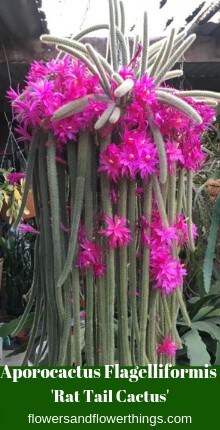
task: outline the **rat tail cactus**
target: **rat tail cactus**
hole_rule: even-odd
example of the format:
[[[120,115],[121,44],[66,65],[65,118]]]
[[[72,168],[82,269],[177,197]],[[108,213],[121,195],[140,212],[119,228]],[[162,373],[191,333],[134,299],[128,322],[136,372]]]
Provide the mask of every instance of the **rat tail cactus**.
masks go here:
[[[56,45],[59,52],[58,58],[45,64],[34,62],[31,66],[24,89],[20,94],[10,89],[9,94],[21,138],[30,141],[23,204],[13,227],[18,228],[31,182],[34,190],[37,228],[34,278],[27,307],[14,334],[21,329],[34,303],[35,315],[23,365],[38,346],[34,365],[39,364],[46,351],[49,365],[81,365],[84,347],[86,365],[101,365],[118,363],[122,365],[175,362],[176,350],[182,347],[176,328],[178,314],[190,325],[183,295],[183,282],[186,270],[179,256],[180,247],[187,246],[193,249],[197,232],[192,220],[192,179],[204,159],[200,136],[211,123],[215,114],[213,109],[220,97],[218,93],[203,91],[178,91],[166,85],[168,79],[181,75],[183,71],[172,69],[195,39],[195,35],[186,36],[184,32],[176,34],[173,29],[168,38],[149,45],[147,12],[143,14],[143,34],[135,38],[132,53],[125,32],[126,27],[123,3],[109,0],[109,23],[88,28],[71,39],[47,35],[40,37],[43,42]],[[106,59],[90,45],[82,42],[83,37],[99,29],[109,29]]]

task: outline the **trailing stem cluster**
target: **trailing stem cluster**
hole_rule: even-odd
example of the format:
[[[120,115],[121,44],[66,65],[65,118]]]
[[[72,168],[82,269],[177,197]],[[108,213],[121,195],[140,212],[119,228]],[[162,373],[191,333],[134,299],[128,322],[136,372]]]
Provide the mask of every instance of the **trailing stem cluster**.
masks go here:
[[[193,249],[196,229],[192,222],[192,182],[194,173],[200,166],[204,158],[201,143],[201,135],[212,122],[214,115],[213,108],[220,95],[212,92],[185,92],[175,90],[166,85],[166,80],[182,74],[181,70],[171,70],[178,60],[195,39],[194,35],[185,38],[185,32],[176,34],[173,29],[169,37],[149,46],[147,13],[144,14],[143,36],[136,38],[131,52],[125,32],[125,13],[122,2],[109,0],[110,23],[92,27],[80,33],[73,39],[60,38],[49,35],[42,36],[43,42],[56,44],[60,52],[58,59],[45,64],[35,62],[31,67],[24,90],[20,94],[10,89],[9,94],[21,138],[30,140],[30,144],[23,202],[14,227],[18,227],[31,182],[34,189],[38,228],[35,253],[35,274],[28,305],[16,332],[20,330],[30,310],[35,302],[35,317],[24,363],[38,344],[35,364],[39,364],[46,350],[49,365],[81,365],[85,321],[85,364],[90,365],[112,364],[118,362],[123,365],[175,362],[175,352],[181,345],[176,328],[176,322],[179,312],[189,326],[190,322],[185,306],[182,292],[183,280],[186,271],[179,257],[180,248],[184,245]],[[90,44],[81,43],[82,37],[98,29],[109,29],[109,40],[105,59]]]

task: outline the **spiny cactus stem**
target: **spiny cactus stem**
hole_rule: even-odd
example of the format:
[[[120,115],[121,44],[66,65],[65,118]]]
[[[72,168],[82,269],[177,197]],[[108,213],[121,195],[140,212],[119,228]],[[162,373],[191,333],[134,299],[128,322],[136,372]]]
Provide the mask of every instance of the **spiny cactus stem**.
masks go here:
[[[192,227],[192,197],[193,183],[193,179],[194,173],[190,170],[188,171],[187,172],[187,177],[186,188],[187,186],[186,192],[187,200],[186,198],[187,222],[188,230],[189,244],[190,248],[192,251],[195,250],[195,246],[194,241]]]
[[[143,366],[145,362],[146,350],[146,332],[147,328],[148,314],[147,310],[149,305],[149,280],[150,274],[149,276],[150,266],[150,251],[149,247],[145,244],[143,252],[142,268],[141,291],[141,297],[140,320],[140,332],[139,355],[139,364]],[[151,212],[152,208],[152,182],[150,181],[145,189],[144,195],[143,208],[143,213],[147,220],[148,225],[146,233],[149,237],[150,235]]]
[[[129,273],[129,286],[131,307],[132,325],[134,329],[134,336],[138,344],[140,340],[140,335],[138,319],[137,310],[136,290],[137,286],[137,279],[136,272],[137,274],[136,259],[136,245],[135,241],[136,229],[136,197],[135,193],[136,187],[136,182],[133,180],[129,181],[128,188],[128,212],[129,226],[131,230],[131,234],[132,240],[129,245],[128,253],[129,255],[129,265],[128,269]]]
[[[147,67],[148,58],[149,50],[149,44],[148,25],[148,17],[147,12],[144,12],[144,16],[143,33],[143,46],[141,62],[141,67],[140,76],[142,76],[144,74]]]
[[[128,319],[128,308],[127,285],[128,281],[127,276],[127,249],[128,248],[124,247],[119,250],[119,259],[120,263],[119,274],[120,278],[119,293],[120,307],[119,318],[119,322],[121,329],[121,334],[120,343],[122,354],[122,364],[127,365],[127,366],[131,365],[131,357],[129,345]],[[127,180],[122,178],[119,188],[119,207],[118,209],[120,217],[126,216],[127,207]]]

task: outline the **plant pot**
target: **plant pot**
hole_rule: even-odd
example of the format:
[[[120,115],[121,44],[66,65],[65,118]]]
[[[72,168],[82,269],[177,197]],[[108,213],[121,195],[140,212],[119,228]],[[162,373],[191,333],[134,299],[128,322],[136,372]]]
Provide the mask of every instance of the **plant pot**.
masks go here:
[[[23,214],[22,219],[27,220],[35,217],[35,209],[34,204],[32,188],[31,190],[30,188],[26,204],[26,209],[30,212],[27,214]],[[7,215],[7,211],[9,208],[9,207],[4,201],[1,211],[1,219],[7,222],[9,222],[9,218]]]
[[[26,203],[26,207],[29,212],[29,214],[23,214],[23,218],[24,220],[34,218],[35,216],[35,208],[34,204],[33,193],[32,189],[30,189],[28,195],[27,201]]]
[[[30,333],[30,329],[26,329],[28,330],[23,330],[16,335],[16,339],[19,344],[22,345],[28,343]]]
[[[206,188],[208,193],[210,197],[210,200],[214,203],[216,200],[220,192],[220,179],[209,178],[207,182],[207,186]]]

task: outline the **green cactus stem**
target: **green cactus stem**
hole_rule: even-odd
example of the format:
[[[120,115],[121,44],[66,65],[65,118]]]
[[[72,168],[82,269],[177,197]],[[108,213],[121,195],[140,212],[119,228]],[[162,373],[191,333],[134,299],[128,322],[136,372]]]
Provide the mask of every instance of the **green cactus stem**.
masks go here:
[[[154,175],[152,175],[153,190],[156,198],[157,204],[161,217],[163,224],[165,228],[168,228],[168,224],[169,226],[166,210],[163,198],[158,180],[156,176]]]
[[[183,194],[184,196],[185,190],[185,169],[181,169],[179,173],[178,183],[177,198],[177,210],[176,208],[177,214],[180,214],[182,210]]]
[[[102,278],[97,280],[97,286],[98,306],[97,310],[98,316],[97,314],[98,325],[99,341],[98,345],[99,351],[99,365],[103,365],[107,363],[108,363],[108,359],[107,352],[108,348],[107,347],[106,323],[106,299],[105,288],[104,279]]]
[[[56,144],[53,136],[51,132],[48,138],[47,157],[47,168],[49,191],[49,196],[51,215],[51,224],[52,238],[53,250],[54,272],[54,282],[56,283],[58,280],[62,270],[61,238],[60,227],[60,209],[58,187],[57,175],[56,158]],[[63,303],[62,292],[60,288],[56,287],[55,291],[58,311],[58,316],[60,324],[62,325],[64,313],[64,307]]]
[[[22,331],[27,319],[30,312],[34,303],[35,298],[36,296],[36,292],[38,284],[39,278],[39,269],[40,271],[39,264],[38,254],[39,242],[39,238],[37,238],[35,243],[34,256],[34,268],[35,266],[34,276],[29,297],[29,299],[24,312],[17,326],[13,332],[12,332],[11,336],[14,337],[21,331]]]
[[[165,295],[163,294],[161,295],[162,299],[164,313],[164,317],[166,326],[166,333],[170,332],[172,328],[172,325],[170,311],[170,303],[168,303],[169,298]]]
[[[57,282],[57,288],[61,287],[67,278],[71,270],[75,255],[77,238],[78,231],[83,203],[85,177],[77,177],[75,196],[75,208],[73,214],[71,230],[71,234],[70,235],[68,251],[64,267]]]
[[[169,72],[166,73],[164,77],[162,82],[166,82],[165,81],[173,79],[179,77],[183,76],[183,71],[178,69],[177,70],[173,70]]]
[[[165,39],[163,43],[162,43],[160,48],[156,56],[155,57],[154,61],[151,68],[149,72],[149,75],[154,77],[156,72],[158,69],[161,62],[163,58],[166,46],[167,40]]]
[[[94,126],[95,130],[99,130],[101,128],[106,124],[110,117],[116,105],[116,103],[114,102],[110,102],[107,107],[101,115],[96,122]]]
[[[164,41],[164,39],[163,39],[156,42],[155,42],[150,46],[149,51],[149,57],[152,57],[160,48]],[[186,37],[186,31],[184,30],[178,34],[175,38],[174,43],[174,47]]]
[[[116,71],[118,70],[118,54],[116,32],[115,17],[115,13],[113,0],[109,0],[109,10],[110,30],[110,49],[112,66],[115,72]]]
[[[46,34],[45,34],[40,37],[40,39],[41,41],[47,43],[52,43],[52,44],[68,46],[72,48],[76,49],[85,53],[86,53],[86,49],[84,45],[84,44],[73,39],[64,38]]]
[[[122,97],[126,95],[133,87],[134,85],[134,81],[132,79],[128,78],[120,85],[115,89],[114,94],[117,97]]]
[[[45,308],[43,308],[43,317],[42,315],[43,321],[41,327],[40,339],[39,341],[38,348],[35,353],[36,355],[35,362],[33,363],[37,366],[40,362],[43,356],[45,343],[46,343],[47,335],[47,312]]]
[[[146,10],[144,13],[143,36],[143,44],[141,61],[141,65],[140,76],[142,76],[145,72],[147,67],[149,51],[149,43],[148,24],[148,16]]]
[[[170,105],[181,111],[191,118],[196,122],[200,124],[202,123],[202,119],[201,117],[194,108],[193,108],[187,103],[172,94],[164,92],[161,90],[156,90],[156,95],[159,101]]]
[[[115,25],[118,26],[119,26],[119,7],[118,2],[117,0],[113,0],[114,5],[115,19]]]
[[[121,351],[122,362],[121,364],[129,366],[131,363],[131,356],[129,344],[129,333],[128,326],[129,328],[128,319],[128,300],[127,293],[128,289],[127,266],[127,247],[122,247],[119,251],[119,276],[120,280],[119,289],[119,315],[120,334],[119,347]],[[120,218],[126,216],[127,210],[127,180],[122,178],[119,188],[119,202],[118,209]]]
[[[188,36],[182,44],[176,50],[171,56],[161,69],[156,77],[155,82],[155,86],[157,86],[161,81],[167,72],[171,69],[181,57],[184,53],[195,40],[196,37],[193,33],[192,35]]]
[[[47,171],[47,160],[46,162],[47,149],[45,144],[45,140],[41,140],[39,147],[38,167],[39,189],[39,194],[41,202],[40,225],[41,238],[44,248],[45,263],[47,268],[45,272],[45,283],[46,295],[45,293],[46,301],[46,308],[43,312],[47,312],[47,341],[49,365],[57,364],[57,358],[59,347],[60,336],[58,332],[59,330],[57,306],[55,290],[54,285],[55,285],[54,276],[53,250],[51,246],[52,240],[52,234],[50,225],[51,219],[50,208],[48,204],[49,200],[49,191]]]
[[[149,119],[149,123],[151,131],[153,135],[154,140],[158,150],[160,169],[160,181],[163,185],[167,180],[167,169],[168,171],[167,164],[167,160],[164,141],[159,129],[155,126],[152,119]]]
[[[94,337],[93,330],[94,296],[93,271],[91,268],[86,271],[86,320],[85,333],[86,343],[85,347],[86,351],[86,361],[88,365],[94,365]],[[91,241],[93,237],[93,195],[95,191],[92,187],[92,175],[96,173],[91,170],[92,162],[92,147],[90,141],[87,150],[87,163],[85,185],[85,223],[86,237]]]
[[[152,290],[150,291],[149,304],[149,313],[148,332],[147,353],[148,358],[150,363],[155,364],[157,363],[156,351],[157,345],[157,327],[156,322],[157,316],[158,300],[159,296],[158,295],[158,291]]]
[[[178,300],[181,312],[184,320],[186,324],[190,327],[191,325],[191,321],[187,311],[185,303],[183,297],[182,292],[180,288],[177,288],[175,293]]]
[[[216,246],[217,236],[219,230],[220,220],[220,195],[219,195],[213,207],[212,213],[211,224],[208,239],[207,250],[206,248],[204,263],[203,267],[204,287],[206,293],[209,293],[211,285],[211,280],[213,268],[214,255]]]
[[[123,35],[125,32],[125,10],[124,5],[122,1],[120,1],[119,4],[120,10],[121,26],[121,31]]]
[[[159,65],[161,69],[166,62],[169,57],[170,59],[170,56],[172,52],[175,40],[175,36],[176,32],[175,28],[173,28],[170,33],[167,39],[167,42],[165,47],[164,54]],[[156,74],[158,70],[157,68],[156,72]]]
[[[22,362],[22,366],[23,366],[27,365],[28,361],[29,358],[33,351],[34,347],[34,345],[41,319],[42,313],[42,296],[41,292],[40,283],[39,283],[37,292],[36,296],[36,300],[34,317],[33,324],[31,330],[29,339],[25,354]]]
[[[100,99],[104,101],[109,100],[104,97],[100,95],[89,94],[84,97],[77,99],[72,102],[67,103],[57,110],[54,114],[52,118],[52,121],[56,121],[61,119],[66,118],[77,113],[81,112],[87,107],[89,103],[89,99],[97,100]]]
[[[109,122],[110,124],[114,124],[117,123],[120,118],[121,114],[121,108],[117,106],[116,106],[113,111],[109,118]]]
[[[140,341],[138,350],[139,356],[139,365],[145,365],[146,363],[145,359],[146,355],[146,338],[148,317],[148,313],[147,311],[149,307],[149,286],[150,256],[150,251],[149,246],[145,245],[143,250],[141,282],[141,294],[140,317]],[[150,181],[147,186],[144,193],[143,208],[143,213],[147,220],[148,224],[147,230],[146,232],[149,237],[150,235],[150,228],[152,205],[152,182]]]
[[[194,241],[192,227],[192,197],[193,183],[193,179],[194,173],[190,170],[188,171],[187,172],[186,191],[186,208],[187,224],[188,230],[189,246],[192,251],[196,250],[195,249],[195,246]]]
[[[192,90],[190,91],[178,91],[177,94],[181,97],[201,97],[205,99],[207,98],[216,100],[220,100],[220,93],[215,92],[211,91],[196,90]]]
[[[133,42],[132,57],[133,59],[137,51],[138,45],[140,42],[140,36],[138,35],[137,34],[134,38]]]
[[[169,222],[172,223],[175,221],[176,211],[176,179],[177,181],[176,172],[176,167],[174,162],[173,164],[173,171],[169,177],[168,194],[169,197],[168,202],[168,214]]]
[[[100,76],[102,81],[104,85],[104,90],[109,97],[110,95],[110,84],[108,79],[104,68],[99,58],[96,53],[96,52],[90,44],[87,44],[85,45],[88,52],[94,63],[95,64]]]
[[[128,257],[129,264],[128,268],[129,280],[129,287],[131,308],[131,312],[132,326],[134,330],[134,336],[138,344],[140,341],[140,335],[138,318],[137,307],[136,289],[137,287],[137,278],[136,255],[136,243],[135,239],[136,231],[136,194],[135,196],[136,185],[135,181],[130,181],[128,185],[128,210],[129,228],[130,226],[132,240],[129,244],[128,253],[129,259]]]
[[[108,364],[114,364],[115,339],[114,338],[114,315],[115,307],[114,309],[115,295],[115,253],[113,249],[109,249],[106,245],[106,273],[105,277],[106,283],[106,321],[107,349],[107,353],[106,355]],[[110,182],[107,177],[103,174],[101,174],[101,192],[102,206],[104,214],[112,218],[113,216],[112,206],[110,198]],[[111,136],[109,136],[108,139],[101,141],[101,152],[105,149],[110,142]]]

